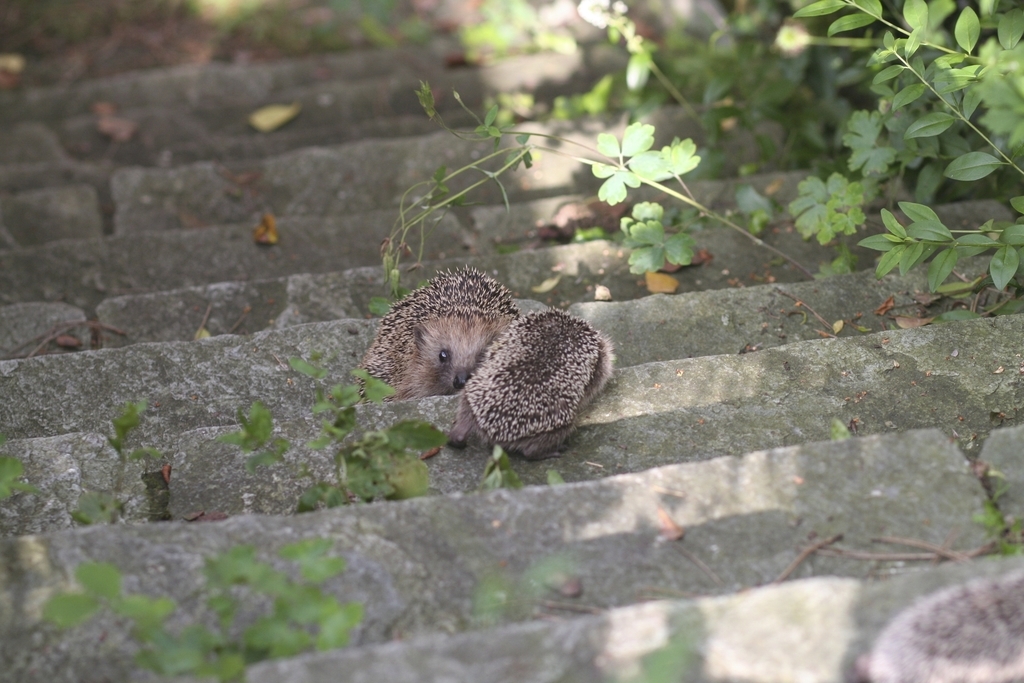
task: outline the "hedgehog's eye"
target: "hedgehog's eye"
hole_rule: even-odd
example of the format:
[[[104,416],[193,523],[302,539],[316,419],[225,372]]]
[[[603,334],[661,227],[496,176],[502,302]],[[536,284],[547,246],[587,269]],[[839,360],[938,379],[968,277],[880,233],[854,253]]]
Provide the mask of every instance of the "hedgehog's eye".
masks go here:
[[[441,350],[439,354],[439,361],[442,363],[447,363],[449,359],[449,352],[446,350]]]

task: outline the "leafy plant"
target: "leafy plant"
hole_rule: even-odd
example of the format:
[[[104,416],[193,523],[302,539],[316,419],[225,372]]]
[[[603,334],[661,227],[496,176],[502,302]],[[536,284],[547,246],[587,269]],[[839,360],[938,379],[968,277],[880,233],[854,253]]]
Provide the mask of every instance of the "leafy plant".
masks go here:
[[[523,488],[522,482],[512,468],[508,455],[500,446],[495,445],[485,468],[483,479],[480,486],[480,490],[493,490],[502,488],[511,489],[519,489]]]
[[[119,415],[112,420],[115,434],[108,437],[108,442],[118,455],[119,463],[112,492],[86,492],[79,498],[78,507],[70,514],[77,523],[88,525],[98,523],[116,523],[124,511],[124,502],[121,498],[124,486],[124,476],[128,461],[150,457],[159,459],[162,455],[157,449],[146,447],[126,452],[126,441],[128,434],[139,426],[142,414],[147,408],[147,400],[143,400],[134,403],[130,402],[124,404]]]
[[[333,448],[334,480],[318,480],[305,463],[299,466],[299,475],[313,480],[313,485],[299,497],[297,512],[312,511],[322,506],[331,508],[357,501],[370,502],[376,498],[403,499],[424,495],[429,487],[427,467],[418,457],[418,453],[444,444],[448,440],[445,434],[425,421],[403,420],[384,430],[357,433],[356,406],[363,398],[377,404],[395,392],[390,386],[370,376],[363,370],[355,370],[351,373],[362,381],[362,386],[337,384],[327,390],[317,389],[313,413],[322,416],[320,435],[307,446],[315,450]],[[270,412],[258,402],[252,405],[248,419],[239,412],[240,431],[218,437],[218,441],[238,445],[246,452],[261,451],[247,460],[246,467],[251,473],[256,467],[280,462],[291,444],[283,438],[271,439],[273,427]],[[326,370],[300,358],[290,358],[289,363],[293,369],[318,381],[326,376]]]
[[[1018,7],[997,13],[998,2],[981,2],[978,12],[971,5],[961,8],[950,35],[944,20],[955,10],[951,4],[905,0],[900,16],[889,15],[878,0],[820,0],[796,12],[795,17],[817,17],[852,10],[830,23],[827,36],[882,23],[881,38],[868,40],[875,50],[867,64],[876,70],[870,90],[881,99],[878,110],[853,112],[842,140],[851,151],[847,168],[871,183],[911,174],[919,202],[931,200],[944,183],[958,196],[974,191],[1006,197],[1006,191],[1019,185],[1024,172],[1017,160],[1024,150],[1023,44],[1024,12]],[[877,271],[879,277],[899,265],[901,274],[930,259],[929,286],[934,292],[942,285],[962,256],[990,252],[989,279],[977,285],[1003,290],[1017,273],[1024,241],[1024,217],[1011,224],[989,220],[972,230],[949,230],[924,203],[900,203],[912,224],[903,227],[888,210],[881,213],[888,233],[861,240],[860,245],[883,252]],[[816,234],[823,243],[840,230],[850,235],[851,226],[864,221],[851,210],[844,222],[822,200],[818,191],[791,204],[803,234]],[[1024,212],[1023,196],[1009,200],[1019,212]],[[854,207],[849,196],[855,183],[850,179],[843,202]],[[828,183],[841,183],[834,174]]]
[[[19,481],[23,475],[23,463],[17,458],[6,456],[0,456],[0,500],[7,498],[15,491],[20,491],[37,494],[41,492],[35,487],[29,484]],[[0,433],[0,445],[6,442],[6,437]]]
[[[43,607],[43,617],[64,629],[84,623],[104,608],[133,622],[132,636],[143,646],[137,656],[139,666],[165,676],[211,676],[223,681],[244,680],[245,666],[264,660],[293,656],[312,649],[324,650],[347,646],[351,630],[361,622],[364,613],[361,603],[340,603],[334,596],[325,594],[316,586],[345,571],[344,558],[326,556],[332,542],[325,539],[309,539],[282,547],[278,556],[298,564],[301,581],[293,581],[287,574],[257,560],[254,546],[237,546],[217,556],[206,559],[206,607],[218,618],[214,630],[198,622],[171,633],[164,624],[177,608],[173,599],[122,594],[122,575],[116,567],[107,563],[83,563],[74,572],[84,591],[54,595]],[[239,633],[235,625],[240,606],[250,604],[255,594],[272,599],[271,613],[262,616]]]
[[[992,487],[989,499],[985,501],[983,511],[974,516],[974,521],[980,524],[986,529],[987,535],[997,543],[998,552],[1002,555],[1019,555],[1024,554],[1024,532],[1021,519],[1007,519],[998,506],[998,501],[1008,488],[1005,475],[990,467],[985,476]]]

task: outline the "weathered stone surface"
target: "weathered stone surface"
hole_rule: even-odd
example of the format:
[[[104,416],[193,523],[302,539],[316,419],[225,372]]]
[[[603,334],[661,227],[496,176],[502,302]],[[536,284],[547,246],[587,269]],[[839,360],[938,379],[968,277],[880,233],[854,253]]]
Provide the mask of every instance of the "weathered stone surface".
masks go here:
[[[20,682],[75,680],[82,672],[123,681],[131,667],[131,648],[124,646],[126,624],[107,620],[66,637],[39,623],[39,605],[55,591],[67,589],[74,567],[85,560],[116,563],[130,592],[168,595],[178,602],[177,622],[196,617],[202,559],[241,543],[254,543],[266,559],[284,544],[304,538],[329,538],[349,569],[326,586],[343,600],[362,600],[367,614],[354,639],[361,645],[422,633],[455,632],[472,627],[472,594],[486,577],[504,577],[522,597],[501,619],[514,622],[559,609],[546,600],[577,602],[570,598],[549,598],[545,589],[559,575],[577,578],[584,588],[583,607],[599,609],[629,604],[652,591],[712,594],[769,582],[791,563],[807,540],[844,532],[843,548],[877,549],[870,539],[879,535],[913,537],[939,544],[954,527],[960,531],[957,548],[970,548],[983,542],[983,529],[969,521],[985,497],[956,448],[935,431],[819,444],[670,467],[583,485],[533,488],[474,496],[433,497],[401,503],[359,506],[293,517],[242,517],[215,524],[177,524],[91,529],[0,541],[0,555],[7,558],[1,599],[11,607],[0,615],[0,659]],[[794,576],[861,576],[864,571],[862,560],[817,556],[802,562]],[[665,542],[660,532],[664,513],[687,531],[684,542]],[[881,488],[867,473],[883,471],[893,477]],[[688,553],[707,565],[705,570],[686,557]]]
[[[994,430],[985,444],[978,458],[992,467],[996,471],[990,474],[996,503],[1002,513],[1016,520],[1024,520],[1024,427],[1009,428]],[[1008,372],[1022,372],[1019,368],[1015,370],[1007,368]],[[1024,368],[1024,361],[1020,361],[1020,367]]]
[[[63,300],[90,311],[106,297],[131,292],[149,292],[233,280],[262,279],[299,273],[327,272],[380,263],[379,242],[389,235],[396,215],[394,211],[376,211],[326,218],[278,218],[280,242],[271,248],[253,243],[252,231],[257,222],[196,230],[114,236],[99,240],[63,242],[15,252],[0,252],[0,304],[28,301]],[[424,258],[442,258],[463,243],[463,228],[449,215],[434,229],[437,241],[426,250]],[[195,322],[202,320],[203,309]]]
[[[152,511],[142,476],[148,466],[139,460],[121,462],[105,436],[97,434],[78,433],[37,439],[10,441],[0,446],[0,454],[19,459],[25,468],[22,480],[41,490],[39,494],[16,492],[10,497],[0,501],[0,536],[22,535],[55,531],[76,526],[70,514],[78,508],[79,497],[86,492],[107,493],[113,495],[124,504],[122,521],[133,523],[145,522]]]
[[[22,122],[4,130],[0,131],[0,165],[64,161],[66,157],[55,134],[43,124],[32,122]]]
[[[53,329],[55,325],[71,322],[84,322],[86,317],[83,311],[76,307],[61,303],[29,302],[0,307],[0,358],[17,353],[26,354],[32,350],[32,342]],[[70,327],[63,333],[74,336],[84,343],[88,341],[86,328]]]
[[[655,602],[610,610],[602,615],[517,624],[460,634],[424,636],[400,642],[344,649],[255,665],[246,672],[250,683],[350,683],[384,680],[394,683],[443,680],[453,683],[553,683],[557,682],[592,683],[633,680],[639,672],[656,670],[646,658],[658,655],[681,680],[703,683],[737,679],[754,683],[841,683],[850,679],[856,658],[867,651],[888,620],[917,599],[943,587],[981,577],[997,577],[1023,568],[1020,559],[988,559],[966,565],[950,565],[876,582],[839,578],[814,578],[754,589],[740,594],[683,601]]]
[[[191,224],[213,224],[241,219],[254,211],[271,211],[278,215],[336,215],[398,206],[405,191],[420,182],[429,181],[440,164],[454,170],[493,153],[491,142],[467,142],[445,131],[407,139],[365,140],[337,146],[302,149],[239,167],[233,180],[208,161],[172,169],[128,168],[117,171],[112,178],[113,195],[117,206],[114,220],[116,233],[174,229]],[[546,154],[542,164],[502,175],[507,198],[512,201],[596,189],[600,183],[584,165],[557,154]],[[624,126],[604,119],[524,125],[524,130],[556,136],[593,148],[599,132],[621,132]],[[756,150],[746,132],[727,142],[728,170],[756,157]],[[483,182],[469,198],[480,203],[502,203],[504,193],[493,183]],[[699,128],[678,110],[660,115],[664,122],[674,121],[678,125],[662,125],[665,130],[683,127],[698,136]],[[478,175],[463,174],[446,183],[453,193],[479,181]]]
[[[96,190],[91,185],[72,185],[28,191],[7,197],[0,197],[0,216],[7,231],[21,247],[35,246],[62,239],[80,239],[103,237],[103,223],[100,213]]]

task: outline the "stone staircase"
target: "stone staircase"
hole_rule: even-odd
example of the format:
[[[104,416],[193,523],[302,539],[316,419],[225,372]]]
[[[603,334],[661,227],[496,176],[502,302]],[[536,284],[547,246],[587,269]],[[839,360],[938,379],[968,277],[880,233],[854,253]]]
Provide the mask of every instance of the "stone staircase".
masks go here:
[[[349,568],[325,585],[338,599],[362,601],[366,615],[349,648],[251,665],[249,681],[553,681],[660,680],[841,681],[893,613],[938,586],[1022,567],[1020,560],[977,559],[991,539],[974,519],[991,494],[976,477],[980,460],[1003,474],[997,505],[1005,516],[1024,516],[1024,346],[1024,317],[1012,316],[896,330],[890,315],[874,312],[892,295],[895,311],[911,312],[926,284],[923,272],[874,280],[869,252],[859,251],[865,271],[810,282],[739,234],[713,227],[695,235],[714,261],[678,271],[679,294],[652,296],[628,267],[628,252],[612,241],[538,247],[529,233],[566,203],[585,201],[598,187],[587,169],[551,153],[507,179],[508,212],[494,186],[477,195],[481,203],[450,212],[434,230],[423,268],[405,275],[409,286],[453,265],[473,264],[510,286],[525,311],[545,305],[564,306],[613,338],[618,371],[556,461],[512,463],[527,488],[475,494],[489,454],[484,448],[444,449],[427,463],[433,496],[294,515],[304,484],[291,467],[303,462],[317,476],[332,470],[330,458],[303,445],[319,430],[311,409],[317,383],[289,369],[287,358],[321,356],[330,382],[346,382],[376,332],[368,301],[383,293],[378,244],[391,230],[401,193],[443,164],[455,169],[489,149],[439,132],[420,112],[412,91],[421,79],[479,109],[486,95],[529,89],[540,101],[586,88],[625,59],[608,46],[591,46],[572,56],[532,55],[477,69],[444,69],[445,42],[260,65],[188,67],[136,73],[60,88],[0,94],[0,280],[0,355],[45,354],[0,362],[0,454],[18,457],[39,495],[18,493],[0,502],[0,669],[15,682],[159,680],[136,666],[130,624],[109,615],[66,633],[41,620],[42,605],[56,592],[75,588],[74,568],[87,560],[117,564],[129,592],[174,598],[177,626],[207,619],[199,590],[204,559],[242,543],[253,543],[265,560],[296,539],[327,538]],[[754,158],[749,137],[731,139],[725,180],[696,180],[689,186],[700,202],[727,211],[741,182],[786,204],[805,173],[772,171],[739,179],[736,169]],[[214,439],[237,428],[236,414],[258,399],[272,411],[277,431],[296,445],[281,465],[246,473],[242,451]],[[372,429],[416,417],[446,429],[454,417],[456,398],[435,398],[358,408],[360,424]],[[121,465],[106,438],[122,403],[143,399],[149,404],[131,445],[158,448],[164,458]],[[124,525],[77,528],[70,516],[83,492],[112,489],[123,478]],[[279,131],[261,136],[243,125],[248,112],[270,102],[301,102],[303,114]],[[140,126],[133,139],[116,145],[97,134],[91,105],[107,101]],[[782,226],[764,239],[813,269],[833,255]],[[623,121],[609,118],[525,126],[591,144],[599,131],[622,131]],[[518,596],[509,610],[488,621],[473,610],[479,586],[498,577]],[[971,226],[978,215],[1010,217],[993,202],[936,206],[946,224]],[[661,137],[699,137],[697,126],[669,107],[653,118]],[[253,244],[250,233],[263,212],[275,213],[282,240],[273,248]],[[57,325],[85,351],[39,344]],[[828,442],[833,418],[851,426],[857,438]],[[451,96],[438,98],[445,118],[464,122]],[[219,523],[187,524],[199,512],[229,516]],[[660,656],[675,677],[657,678],[648,670]],[[808,310],[828,322],[848,321],[836,339]],[[609,287],[615,302],[593,301],[598,285]],[[569,484],[547,486],[549,469],[556,469]],[[842,539],[809,554],[803,549],[840,534]],[[533,289],[555,275],[560,281],[542,294]]]

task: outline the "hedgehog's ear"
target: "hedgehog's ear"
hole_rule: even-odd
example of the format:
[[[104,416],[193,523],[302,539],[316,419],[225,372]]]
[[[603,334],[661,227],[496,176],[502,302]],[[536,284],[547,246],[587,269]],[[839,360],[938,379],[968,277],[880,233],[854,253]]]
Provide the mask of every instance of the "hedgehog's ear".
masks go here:
[[[426,330],[422,324],[417,324],[412,328],[414,342],[417,348],[421,348],[424,344],[426,334]]]

